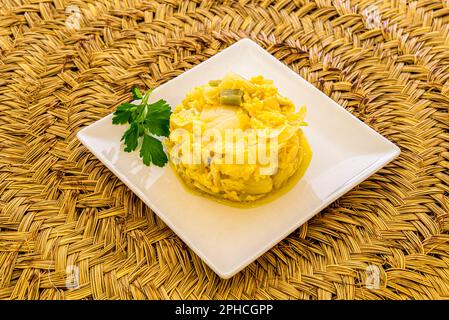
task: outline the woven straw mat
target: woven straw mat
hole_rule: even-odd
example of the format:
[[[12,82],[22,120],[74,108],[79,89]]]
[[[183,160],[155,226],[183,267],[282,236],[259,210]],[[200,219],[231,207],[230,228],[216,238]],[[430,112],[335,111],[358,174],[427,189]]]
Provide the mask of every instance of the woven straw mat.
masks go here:
[[[438,0],[396,1],[370,1],[290,0],[253,2],[245,0],[224,2],[163,0],[159,1],[131,0],[68,1],[60,0],[0,0],[0,299],[428,299],[449,297],[449,117],[449,3]],[[112,112],[119,104],[131,98],[129,91],[133,83],[145,88],[158,86],[200,63],[240,39],[251,38],[368,125],[398,145],[403,152],[398,158],[331,205],[233,278],[223,281],[210,269],[145,205],[76,139],[77,131]]]

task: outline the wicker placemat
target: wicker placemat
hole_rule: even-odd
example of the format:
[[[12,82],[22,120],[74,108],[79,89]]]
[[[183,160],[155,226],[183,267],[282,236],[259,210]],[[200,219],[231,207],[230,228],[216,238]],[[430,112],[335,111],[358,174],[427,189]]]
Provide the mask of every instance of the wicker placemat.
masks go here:
[[[449,4],[440,0],[392,1],[267,0],[255,3],[248,1],[126,1],[0,0],[0,298],[27,299],[150,299],[167,298],[206,299],[210,298],[263,299],[401,299],[449,297],[449,132]],[[76,131],[110,113],[119,103],[129,99],[131,84],[154,87],[180,74],[243,37],[253,39],[363,121],[402,148],[399,158],[330,206],[232,279],[222,281],[168,228],[76,139]]]

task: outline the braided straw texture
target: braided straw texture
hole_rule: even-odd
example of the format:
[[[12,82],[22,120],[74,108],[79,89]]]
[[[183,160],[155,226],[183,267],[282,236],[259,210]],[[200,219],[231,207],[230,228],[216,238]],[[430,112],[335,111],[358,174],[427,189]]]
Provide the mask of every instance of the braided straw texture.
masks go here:
[[[449,297],[449,116],[449,3],[440,0],[342,1],[316,0],[246,1],[91,0],[86,2],[57,0],[0,0],[0,299],[392,299],[428,299]],[[134,83],[146,88],[158,86],[210,57],[243,37],[251,38],[374,129],[402,148],[400,157],[331,205],[232,279],[221,280],[148,208],[87,150],[76,138],[77,131],[112,112],[119,103],[130,99],[129,89]]]

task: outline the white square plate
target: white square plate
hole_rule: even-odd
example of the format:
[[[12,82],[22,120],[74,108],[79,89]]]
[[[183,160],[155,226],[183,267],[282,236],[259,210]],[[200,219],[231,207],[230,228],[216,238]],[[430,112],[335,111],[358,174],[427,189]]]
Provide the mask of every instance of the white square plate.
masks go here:
[[[255,208],[245,209],[230,207],[186,192],[168,165],[163,168],[144,166],[136,151],[132,153],[124,152],[120,139],[127,126],[112,125],[111,114],[78,132],[78,139],[135,193],[198,255],[222,278],[229,278],[241,270],[321,210],[399,155],[400,149],[366,125],[251,40],[243,39],[209,59],[156,89],[152,95],[152,100],[163,98],[174,108],[193,87],[221,77],[231,71],[248,78],[260,74],[273,80],[281,93],[292,100],[296,106],[306,105],[308,110],[306,120],[310,126],[303,128],[313,152],[311,163],[304,176],[291,191],[274,201]]]

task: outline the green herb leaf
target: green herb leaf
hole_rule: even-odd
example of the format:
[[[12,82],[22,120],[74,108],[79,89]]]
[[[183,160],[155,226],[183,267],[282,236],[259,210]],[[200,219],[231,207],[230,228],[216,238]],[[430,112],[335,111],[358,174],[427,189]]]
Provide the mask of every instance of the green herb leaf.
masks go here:
[[[114,115],[112,121],[113,124],[121,124],[130,123],[132,122],[133,114],[133,110],[136,109],[136,105],[129,103],[124,103],[118,107],[114,113]]]
[[[159,136],[163,136],[168,137],[169,133],[169,120],[171,113],[171,107],[167,104],[165,100],[161,100],[149,105],[148,113],[147,113],[145,121],[146,126],[151,133]]]
[[[171,114],[171,109],[164,99],[151,104],[147,102],[151,91],[146,92],[144,96],[137,87],[133,87],[132,92],[135,100],[140,99],[142,100],[140,104],[124,103],[117,108],[113,115],[112,124],[124,124],[129,123],[130,127],[125,131],[121,139],[124,143],[126,152],[131,152],[137,149],[139,145],[139,141],[143,140],[141,145],[139,154],[146,166],[152,163],[158,166],[162,167],[167,163],[168,159],[164,151],[161,141],[152,135],[168,137],[169,133],[169,121]]]
[[[142,95],[138,87],[137,86],[133,86],[131,90],[131,91],[133,95],[133,99],[135,100],[142,99]]]
[[[120,141],[124,141],[125,146],[124,151],[127,152],[131,152],[135,150],[137,148],[139,135],[139,128],[137,123],[133,122],[128,130],[126,130]]]
[[[166,164],[168,160],[167,156],[163,150],[163,147],[161,141],[149,135],[144,135],[143,139],[143,143],[142,147],[140,151],[140,157],[142,158],[145,165],[149,165],[152,163],[160,167],[162,167]]]

